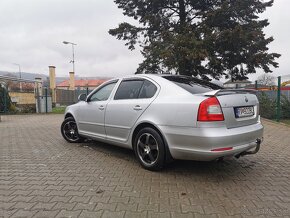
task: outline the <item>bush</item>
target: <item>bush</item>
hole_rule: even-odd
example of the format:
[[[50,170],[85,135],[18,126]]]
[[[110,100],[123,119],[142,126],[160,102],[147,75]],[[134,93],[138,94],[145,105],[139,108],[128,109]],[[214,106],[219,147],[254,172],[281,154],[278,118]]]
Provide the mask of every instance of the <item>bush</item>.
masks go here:
[[[36,106],[34,105],[21,105],[20,110],[21,113],[36,113]]]
[[[11,100],[9,95],[8,94],[8,93],[5,88],[1,87],[1,84],[0,87],[0,110],[2,113],[5,109],[4,103],[6,100],[6,108],[8,111],[11,105]]]
[[[277,101],[270,98],[266,93],[262,92],[258,97],[259,98],[260,106],[260,113],[262,117],[269,119],[274,119],[276,118],[277,102]],[[283,119],[290,119],[290,101],[286,96],[282,95],[281,98],[281,114],[280,118]]]
[[[9,112],[16,113],[17,111],[17,109],[15,105],[13,104],[11,104],[9,108]]]
[[[269,119],[274,119],[276,115],[276,100],[272,100],[271,97],[270,99],[266,93],[262,92],[258,97],[259,98],[260,106],[260,113],[262,117]]]
[[[284,119],[290,119],[290,100],[288,100],[288,98],[286,96],[282,95],[281,100],[281,118]]]

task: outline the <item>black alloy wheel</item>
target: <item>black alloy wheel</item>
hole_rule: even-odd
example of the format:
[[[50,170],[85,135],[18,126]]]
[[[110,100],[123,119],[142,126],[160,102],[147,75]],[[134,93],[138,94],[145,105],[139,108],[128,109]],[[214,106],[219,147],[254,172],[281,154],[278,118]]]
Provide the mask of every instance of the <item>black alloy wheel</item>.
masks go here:
[[[139,132],[135,138],[134,143],[134,148],[135,154],[138,160],[142,166],[146,169],[155,171],[163,168],[165,161],[165,154],[164,143],[161,136],[160,135],[155,129],[148,127],[146,127]]]
[[[82,142],[83,140],[83,138],[78,134],[78,130],[77,125],[73,117],[69,117],[64,120],[61,126],[61,131],[63,138],[67,141],[71,143],[75,143]]]

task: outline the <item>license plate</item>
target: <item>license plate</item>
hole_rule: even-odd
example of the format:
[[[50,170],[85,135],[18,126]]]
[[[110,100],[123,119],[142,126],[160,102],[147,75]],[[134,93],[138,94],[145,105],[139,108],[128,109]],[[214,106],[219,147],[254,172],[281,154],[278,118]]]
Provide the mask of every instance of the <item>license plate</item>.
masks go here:
[[[250,107],[241,107],[235,108],[235,114],[236,118],[239,118],[253,116],[254,114],[254,107],[252,106],[248,106]]]

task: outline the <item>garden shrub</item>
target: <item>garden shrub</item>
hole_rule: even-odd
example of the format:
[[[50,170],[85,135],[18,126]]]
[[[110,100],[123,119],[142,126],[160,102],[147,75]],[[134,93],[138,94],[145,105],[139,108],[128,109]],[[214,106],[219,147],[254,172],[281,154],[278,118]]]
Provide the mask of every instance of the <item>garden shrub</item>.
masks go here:
[[[276,117],[277,105],[276,100],[270,98],[266,93],[263,92],[258,95],[258,96],[260,104],[260,115],[265,118],[270,119],[276,119]],[[283,119],[290,119],[290,101],[285,95],[281,95],[281,113],[280,118]]]
[[[274,119],[276,115],[276,100],[272,100],[266,93],[263,92],[259,94],[258,99],[259,97],[260,109],[260,115],[265,118],[270,119]]]
[[[290,100],[288,100],[288,98],[284,95],[282,95],[281,98],[281,118],[284,119],[290,119]]]
[[[8,111],[10,107],[12,103],[11,104],[11,99],[8,93],[5,88],[0,85],[0,112],[4,112],[5,107],[4,104],[6,100],[7,109]]]

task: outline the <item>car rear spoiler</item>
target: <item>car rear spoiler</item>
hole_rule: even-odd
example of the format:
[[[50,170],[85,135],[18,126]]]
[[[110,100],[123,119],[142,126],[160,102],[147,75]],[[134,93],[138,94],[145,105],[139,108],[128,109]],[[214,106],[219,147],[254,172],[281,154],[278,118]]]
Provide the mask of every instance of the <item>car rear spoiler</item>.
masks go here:
[[[223,95],[240,94],[256,94],[257,92],[256,90],[248,89],[219,89],[221,90],[216,90],[209,92],[203,93],[204,96],[219,96]]]

